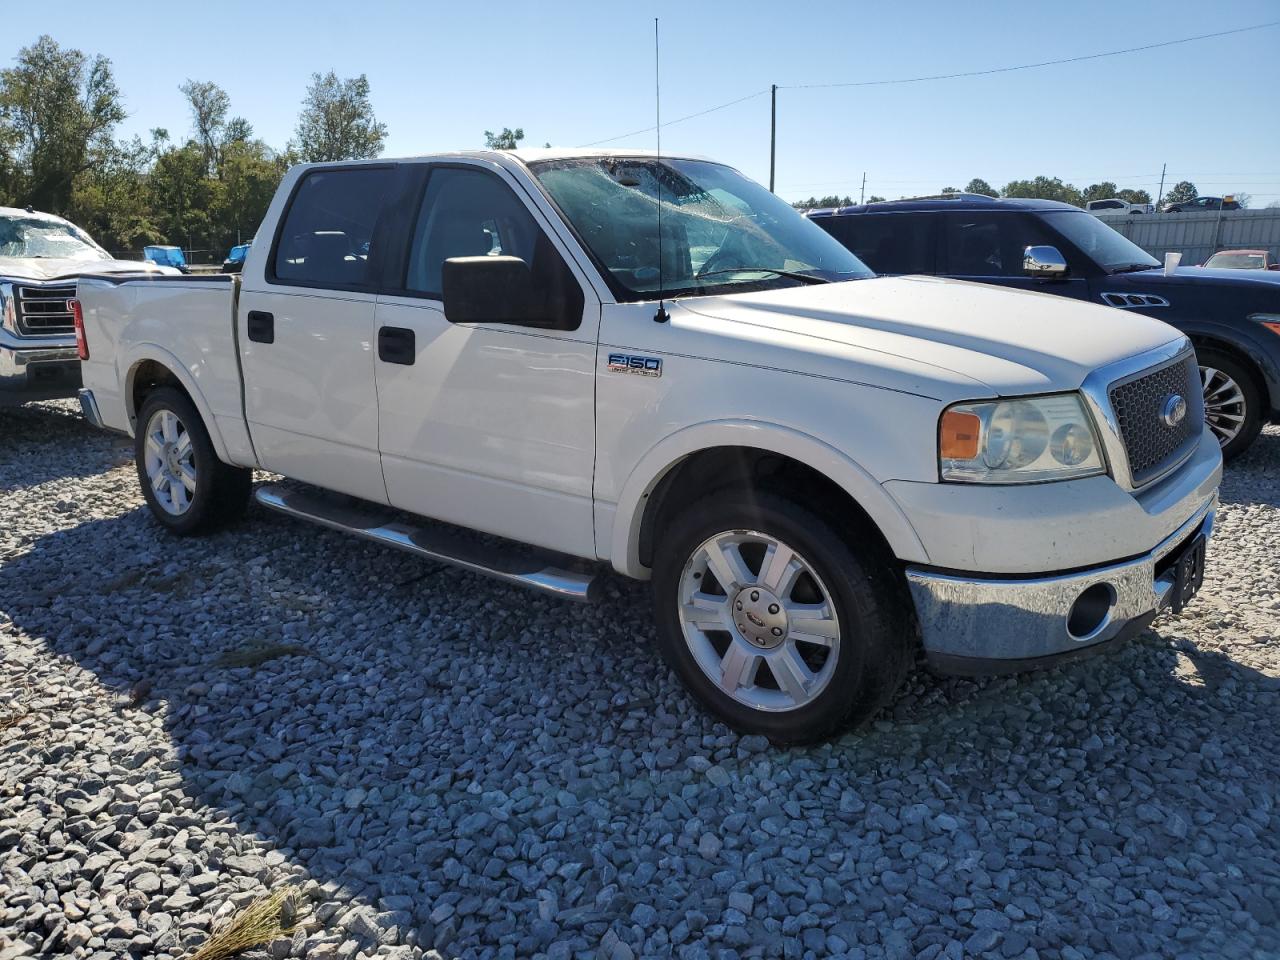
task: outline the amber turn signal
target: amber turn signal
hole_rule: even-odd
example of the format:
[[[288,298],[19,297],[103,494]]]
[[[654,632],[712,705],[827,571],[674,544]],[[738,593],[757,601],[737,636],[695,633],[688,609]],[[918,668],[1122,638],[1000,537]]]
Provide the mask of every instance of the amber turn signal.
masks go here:
[[[1280,334],[1280,322],[1274,322],[1264,321],[1262,325],[1277,334]]]
[[[981,418],[973,413],[948,410],[943,414],[940,425],[939,453],[943,459],[972,460],[978,455],[981,426]]]

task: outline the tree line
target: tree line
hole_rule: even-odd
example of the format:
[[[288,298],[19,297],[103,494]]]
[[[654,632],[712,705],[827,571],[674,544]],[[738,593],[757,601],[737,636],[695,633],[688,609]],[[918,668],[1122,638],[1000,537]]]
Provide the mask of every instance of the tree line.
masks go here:
[[[1056,200],[1083,207],[1088,201],[1114,198],[1137,204],[1149,204],[1153,202],[1149,192],[1141,189],[1119,188],[1115,182],[1106,181],[1079,188],[1056,177],[1037,176],[1032,179],[1013,180],[998,191],[982,178],[972,178],[962,190],[950,186],[942,188],[941,194],[967,193],[996,197]],[[793,203],[799,210],[854,205],[851,196],[830,195],[823,197],[814,197]],[[1185,180],[1177,183],[1163,195],[1162,204],[1188,202],[1200,195],[1194,183]],[[1249,195],[1239,192],[1233,195],[1243,208],[1249,203]],[[872,195],[866,202],[882,202],[886,198]]]
[[[108,58],[61,46],[47,34],[19,52],[12,67],[0,70],[0,204],[59,214],[82,227],[111,252],[136,254],[144,245],[162,242],[215,253],[218,260],[233,243],[250,241],[283,175],[292,163],[377,157],[382,151],[388,128],[375,117],[367,77],[340,78],[333,72],[313,74],[301,105],[293,138],[282,148],[274,148],[255,136],[251,123],[232,112],[229,95],[214,82],[189,80],[179,86],[192,115],[190,134],[175,139],[166,128],[152,128],[148,138],[117,139],[117,130],[127,113]]]

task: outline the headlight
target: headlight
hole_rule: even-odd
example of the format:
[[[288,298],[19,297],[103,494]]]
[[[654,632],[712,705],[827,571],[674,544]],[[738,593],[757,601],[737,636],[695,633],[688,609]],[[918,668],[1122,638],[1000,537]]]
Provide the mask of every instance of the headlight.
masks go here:
[[[17,334],[15,306],[11,284],[3,281],[0,285],[0,326],[12,333]]]
[[[1046,396],[955,404],[942,414],[939,432],[939,464],[942,480],[988,483],[1023,483],[1076,478],[1104,473],[1100,441],[1078,393],[1068,393]]]

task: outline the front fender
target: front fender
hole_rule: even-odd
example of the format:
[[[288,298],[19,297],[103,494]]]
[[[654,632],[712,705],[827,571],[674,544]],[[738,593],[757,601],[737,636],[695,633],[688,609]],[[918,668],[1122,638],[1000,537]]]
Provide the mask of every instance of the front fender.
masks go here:
[[[928,564],[928,555],[903,511],[881,486],[861,465],[824,441],[790,428],[753,420],[719,420],[688,426],[666,437],[642,456],[624,483],[612,520],[609,556],[614,568],[626,576],[647,580],[650,570],[639,561],[640,533],[647,500],[663,477],[690,454],[717,447],[743,447],[763,450],[794,459],[816,469],[847,492],[875,523],[899,560]]]

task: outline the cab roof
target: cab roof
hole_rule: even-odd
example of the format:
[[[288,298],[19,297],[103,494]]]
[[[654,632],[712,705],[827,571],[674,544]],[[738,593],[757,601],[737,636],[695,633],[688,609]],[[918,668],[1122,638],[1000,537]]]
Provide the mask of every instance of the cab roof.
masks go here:
[[[1080,208],[1064,202],[1029,198],[994,198],[977,194],[958,193],[891,201],[886,201],[848,206],[812,209],[806,212],[808,216],[813,218],[876,213],[913,212],[929,212],[951,210],[976,211],[1074,211],[1085,212]]]

